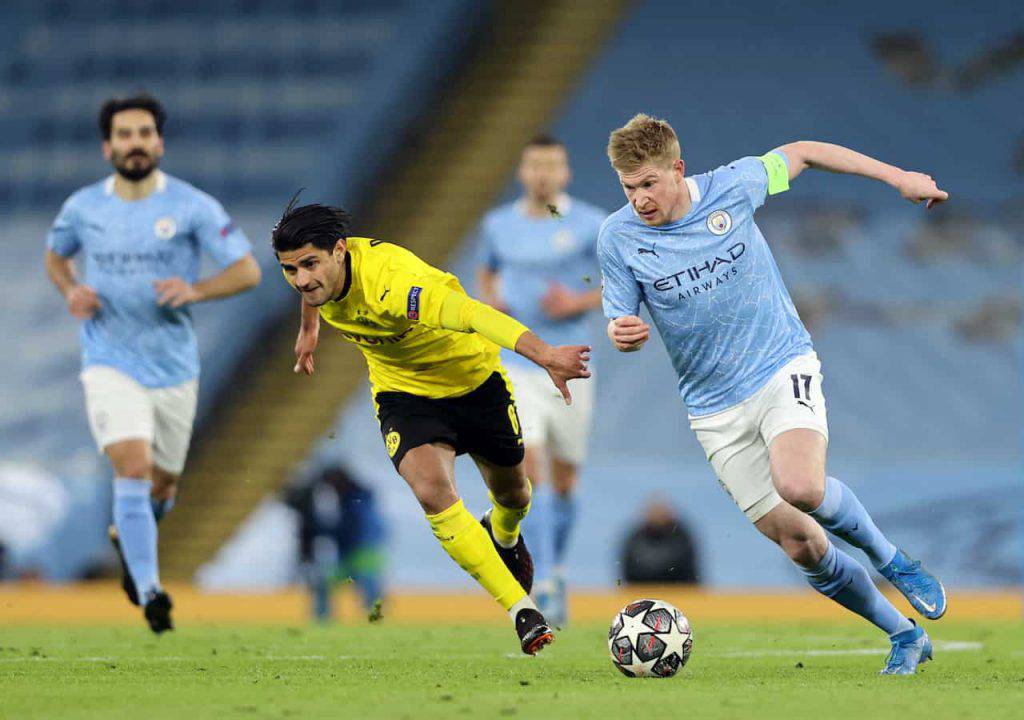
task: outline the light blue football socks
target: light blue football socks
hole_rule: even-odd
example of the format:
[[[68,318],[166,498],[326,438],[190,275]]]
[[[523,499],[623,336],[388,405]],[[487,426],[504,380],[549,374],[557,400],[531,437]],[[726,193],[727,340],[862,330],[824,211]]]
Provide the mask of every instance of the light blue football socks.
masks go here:
[[[851,545],[864,551],[872,565],[877,569],[884,567],[894,558],[897,549],[877,527],[853,491],[841,481],[832,477],[826,477],[824,498],[819,507],[809,513],[822,527]]]
[[[534,486],[530,513],[523,525],[528,546],[533,559],[535,583],[542,583],[550,578],[555,560],[555,535],[552,528],[553,520],[553,494],[546,484],[540,487]]]
[[[814,569],[800,568],[813,588],[849,610],[863,617],[884,631],[890,636],[913,629],[913,623],[899,612],[872,582],[866,569],[851,557],[837,548],[830,542],[827,551]]]
[[[141,599],[146,598],[150,591],[160,590],[157,562],[157,528],[153,509],[150,502],[151,481],[133,478],[115,478],[113,488],[113,515],[123,555]]]
[[[563,494],[554,493],[551,502],[551,514],[553,525],[553,562],[556,569],[563,567],[569,539],[576,521],[577,511],[577,505],[574,493]]]

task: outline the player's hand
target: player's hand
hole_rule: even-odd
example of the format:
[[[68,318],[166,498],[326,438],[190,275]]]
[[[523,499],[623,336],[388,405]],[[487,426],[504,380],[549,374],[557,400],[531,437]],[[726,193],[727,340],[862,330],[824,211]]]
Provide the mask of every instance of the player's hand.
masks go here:
[[[916,172],[904,172],[897,183],[897,189],[904,198],[916,204],[926,201],[926,210],[937,204],[948,200],[948,193],[939,189],[931,176]]]
[[[575,345],[551,347],[545,357],[543,366],[562,395],[567,405],[571,405],[572,398],[567,386],[567,381],[571,379],[588,378],[592,375],[588,369],[591,347]]]
[[[617,349],[622,352],[633,352],[639,350],[650,337],[650,328],[639,316],[623,316],[612,320],[608,323],[607,332],[609,338]]]
[[[90,319],[100,307],[100,302],[97,294],[94,289],[86,285],[79,284],[71,288],[67,293],[65,297],[68,308],[73,317],[82,320]]]
[[[579,301],[576,293],[560,283],[552,283],[541,300],[541,306],[547,316],[552,319],[559,320],[578,315],[580,311]]]
[[[202,299],[195,287],[179,277],[172,277],[167,279],[155,281],[154,286],[158,295],[158,305],[167,306],[177,309],[187,304],[197,302]]]
[[[298,374],[302,374],[308,376],[312,376],[315,370],[314,353],[318,343],[318,327],[315,329],[301,329],[298,336],[295,346],[295,353],[297,361],[292,371]]]

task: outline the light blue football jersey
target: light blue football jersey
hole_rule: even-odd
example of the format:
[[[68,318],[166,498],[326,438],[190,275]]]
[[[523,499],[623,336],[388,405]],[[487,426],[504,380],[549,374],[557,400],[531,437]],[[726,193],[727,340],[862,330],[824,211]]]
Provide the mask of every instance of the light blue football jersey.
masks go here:
[[[101,306],[92,318],[81,324],[82,366],[102,365],[121,370],[146,387],[168,387],[193,379],[199,375],[199,354],[189,306],[176,309],[158,306],[154,281],[178,276],[190,283],[198,281],[201,252],[206,252],[223,269],[251,252],[250,242],[215,199],[187,183],[160,172],[155,192],[140,201],[124,201],[113,192],[113,176],[78,190],[64,204],[47,237],[47,247],[63,257],[80,256],[81,281],[96,290]]]
[[[602,227],[598,247],[603,280],[603,308],[608,318],[637,314],[641,301],[648,309],[679,376],[679,392],[692,416],[708,415],[733,406],[755,394],[787,361],[812,350],[811,340],[796,311],[766,241],[754,221],[754,211],[763,204],[768,193],[768,173],[762,158],[746,157],[710,172],[685,179],[693,205],[682,219],[655,228],[643,224],[629,203],[608,218]],[[768,162],[787,161],[782,152],[765,156]]]
[[[559,283],[578,293],[598,288],[597,237],[606,213],[593,205],[565,196],[556,206],[559,215],[541,218],[528,216],[519,201],[498,207],[487,214],[481,224],[484,264],[489,269],[500,274],[503,296],[510,314],[550,344],[593,344],[587,314],[555,321],[544,313],[541,302],[552,284]],[[512,351],[503,350],[503,362],[510,364],[533,365]]]

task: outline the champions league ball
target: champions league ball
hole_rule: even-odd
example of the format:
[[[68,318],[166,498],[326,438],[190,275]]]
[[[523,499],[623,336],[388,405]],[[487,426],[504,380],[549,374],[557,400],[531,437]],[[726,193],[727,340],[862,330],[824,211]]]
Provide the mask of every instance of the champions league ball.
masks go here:
[[[641,599],[630,603],[614,616],[609,632],[609,650],[613,664],[627,677],[672,677],[685,665],[689,658],[693,644],[692,632],[687,618],[678,610],[666,602],[648,599]]]

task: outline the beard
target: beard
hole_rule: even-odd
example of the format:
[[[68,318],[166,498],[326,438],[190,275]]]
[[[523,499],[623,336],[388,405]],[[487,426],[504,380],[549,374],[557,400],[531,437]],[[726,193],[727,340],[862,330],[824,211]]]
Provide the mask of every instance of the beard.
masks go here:
[[[112,164],[116,172],[127,180],[134,182],[138,182],[148,177],[158,166],[159,162],[157,158],[141,151],[133,151],[127,155],[119,155],[115,154],[112,158]]]

